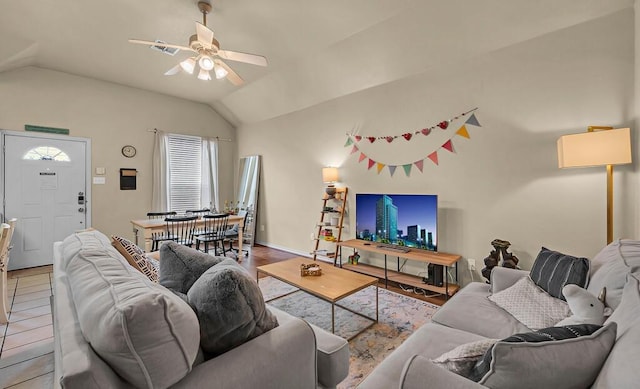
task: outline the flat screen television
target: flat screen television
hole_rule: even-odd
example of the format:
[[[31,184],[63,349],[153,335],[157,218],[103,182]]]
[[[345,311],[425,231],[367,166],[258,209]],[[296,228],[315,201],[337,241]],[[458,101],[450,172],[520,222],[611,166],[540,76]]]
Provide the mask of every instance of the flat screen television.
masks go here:
[[[421,194],[356,194],[356,239],[374,242],[381,247],[419,249],[437,251],[437,222],[438,206],[437,195]]]

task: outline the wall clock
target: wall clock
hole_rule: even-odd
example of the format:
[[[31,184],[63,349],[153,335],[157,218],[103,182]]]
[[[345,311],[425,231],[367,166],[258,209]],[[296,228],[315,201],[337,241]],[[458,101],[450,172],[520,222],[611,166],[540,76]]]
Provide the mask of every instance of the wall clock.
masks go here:
[[[135,147],[131,145],[127,145],[123,146],[121,151],[124,156],[128,158],[131,158],[135,156],[137,151]]]

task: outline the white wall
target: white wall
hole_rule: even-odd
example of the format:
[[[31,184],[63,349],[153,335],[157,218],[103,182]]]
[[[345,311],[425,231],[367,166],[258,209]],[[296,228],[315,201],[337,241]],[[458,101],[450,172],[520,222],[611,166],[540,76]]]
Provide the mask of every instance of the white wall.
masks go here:
[[[107,234],[115,234],[132,238],[131,219],[144,218],[151,206],[152,152],[154,136],[149,130],[157,128],[168,132],[235,139],[234,128],[207,105],[59,72],[32,67],[28,67],[0,74],[0,129],[21,131],[28,124],[70,129],[71,136],[92,138],[92,167],[106,167],[106,185],[93,185],[92,225]],[[236,159],[236,142],[220,142],[220,195],[222,200],[232,198],[234,174],[233,166]],[[138,170],[137,190],[120,191],[119,186],[119,168],[134,168]],[[121,155],[121,147],[130,144],[137,148],[137,155],[130,160]]]
[[[307,254],[313,246],[309,238],[318,220],[322,194],[321,167],[340,166],[341,184],[350,187],[350,227],[355,225],[355,192],[401,193],[435,193],[439,195],[439,250],[477,259],[479,270],[494,238],[508,239],[523,268],[529,268],[541,246],[591,258],[606,243],[605,168],[559,170],[557,166],[556,141],[561,134],[584,132],[589,125],[631,126],[634,122],[634,15],[627,10],[552,33],[462,62],[431,68],[425,73],[357,93],[274,119],[239,127],[239,155],[262,154],[263,161],[257,241]],[[399,134],[431,125],[477,106],[477,116],[483,128],[469,127],[471,139],[454,138],[455,154],[440,150],[440,167],[425,160],[424,174],[415,171],[406,178],[400,167],[392,178],[386,169],[379,175],[344,147],[346,133],[355,128],[362,134],[382,135]],[[409,163],[424,157],[452,136],[458,125],[446,131],[436,131],[430,136],[407,141],[363,143],[361,149],[376,160],[390,164]],[[635,163],[615,169],[615,237],[638,238],[637,215],[637,177]],[[354,236],[354,227],[345,230],[347,239]]]

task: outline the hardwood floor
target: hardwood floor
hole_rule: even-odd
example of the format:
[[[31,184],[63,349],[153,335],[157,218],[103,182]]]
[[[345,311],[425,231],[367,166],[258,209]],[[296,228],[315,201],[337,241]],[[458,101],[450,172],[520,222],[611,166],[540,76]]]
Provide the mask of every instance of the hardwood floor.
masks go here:
[[[53,349],[53,336],[52,319],[49,298],[52,294],[52,266],[42,267],[8,272],[9,301],[11,312],[8,324],[0,325],[0,388],[10,388],[15,389],[52,387],[54,366]],[[252,274],[256,274],[256,267],[289,259],[299,255],[263,246],[255,246],[241,264],[245,268]],[[394,285],[389,285],[389,290],[436,304],[442,306],[443,298],[431,298],[405,291]],[[384,288],[384,282],[380,282],[379,286]]]

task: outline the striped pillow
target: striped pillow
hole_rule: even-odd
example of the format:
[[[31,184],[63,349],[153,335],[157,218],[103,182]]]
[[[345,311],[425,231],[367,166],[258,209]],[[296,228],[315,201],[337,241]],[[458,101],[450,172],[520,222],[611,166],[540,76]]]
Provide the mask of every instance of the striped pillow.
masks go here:
[[[567,301],[562,293],[562,288],[568,284],[575,284],[583,288],[587,286],[589,274],[589,259],[576,257],[567,255],[542,247],[531,269],[530,276],[534,283],[552,296]]]
[[[112,236],[113,242],[113,246],[125,257],[129,264],[141,272],[153,282],[158,283],[159,279],[158,270],[159,266],[156,266],[146,257],[144,252],[136,245],[132,242],[124,238],[117,236]]]

